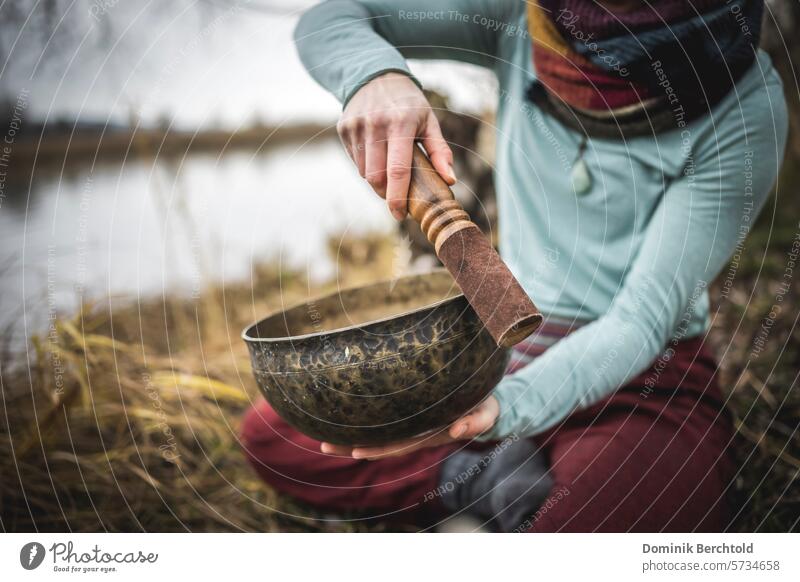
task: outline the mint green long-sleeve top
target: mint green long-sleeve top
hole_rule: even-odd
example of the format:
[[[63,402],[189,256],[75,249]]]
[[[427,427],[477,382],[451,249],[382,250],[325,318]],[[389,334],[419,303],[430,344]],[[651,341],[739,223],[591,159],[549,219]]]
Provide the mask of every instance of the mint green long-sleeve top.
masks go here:
[[[369,80],[390,70],[410,74],[405,58],[459,60],[492,69],[499,82],[495,179],[499,211],[500,251],[506,263],[546,315],[589,321],[520,371],[501,380],[494,393],[500,404],[500,418],[484,439],[533,435],[552,427],[575,410],[592,405],[632,379],[665,352],[672,341],[704,334],[710,322],[707,288],[742,243],[775,182],[784,151],[788,122],[781,82],[766,53],[759,52],[753,66],[710,114],[663,134],[623,140],[589,139],[582,156],[593,179],[589,192],[576,193],[571,176],[583,137],[536,108],[524,95],[535,75],[523,1],[511,0],[333,0],[313,7],[301,19],[294,35],[301,58],[311,75],[344,103]]]

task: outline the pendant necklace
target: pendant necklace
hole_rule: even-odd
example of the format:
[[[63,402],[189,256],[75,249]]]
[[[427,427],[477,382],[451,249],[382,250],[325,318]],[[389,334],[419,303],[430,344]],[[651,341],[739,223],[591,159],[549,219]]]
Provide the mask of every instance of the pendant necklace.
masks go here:
[[[584,155],[587,145],[587,136],[584,134],[578,147],[577,155],[572,167],[570,176],[573,189],[577,195],[585,195],[591,190],[592,184],[592,178],[588,167],[584,159]]]

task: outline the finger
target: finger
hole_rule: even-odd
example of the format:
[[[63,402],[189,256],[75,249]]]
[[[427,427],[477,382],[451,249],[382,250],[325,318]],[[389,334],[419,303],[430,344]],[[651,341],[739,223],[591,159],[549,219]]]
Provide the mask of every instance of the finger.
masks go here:
[[[321,452],[325,454],[337,455],[346,456],[351,456],[353,451],[353,447],[342,445],[337,445],[325,442],[322,442],[320,448]]]
[[[499,406],[495,397],[489,397],[480,404],[472,413],[472,418],[470,422],[471,426],[474,430],[476,435],[486,432],[492,428],[497,420],[499,413]]]
[[[384,199],[386,196],[386,187],[387,147],[385,132],[376,132],[367,135],[366,140],[365,163],[365,173],[364,177],[376,193]]]
[[[432,111],[428,117],[422,139],[422,143],[435,169],[448,184],[452,185],[456,183],[456,179],[453,167],[453,155],[451,150],[444,138],[438,121]]]
[[[356,459],[374,459],[403,454],[414,450],[419,441],[414,440],[410,441],[404,441],[376,447],[355,447],[352,452],[352,457]]]
[[[364,458],[372,460],[382,458],[394,456],[405,455],[422,448],[433,447],[452,442],[452,439],[446,431],[438,431],[438,432],[415,439],[411,439],[377,447],[356,447],[351,455],[355,458]]]
[[[450,436],[455,439],[462,439],[475,437],[490,429],[495,421],[496,415],[492,408],[486,405],[486,400],[469,413],[452,424],[449,431]]]
[[[352,154],[351,155],[358,169],[359,175],[366,178],[366,149],[364,141],[364,134],[360,131],[351,138],[350,146]]]
[[[343,145],[349,156],[358,169],[360,175],[363,177],[365,171],[362,154],[364,149],[357,146],[360,143],[364,125],[362,121],[355,117],[343,117],[337,124],[337,132]]]
[[[468,433],[470,426],[469,415],[454,422],[449,429],[448,433],[451,438],[456,440],[464,438],[468,438]]]
[[[407,215],[407,199],[410,180],[414,138],[413,133],[408,126],[395,129],[390,133],[387,151],[387,164],[386,169],[387,175],[386,200],[392,215],[398,220],[402,220]]]

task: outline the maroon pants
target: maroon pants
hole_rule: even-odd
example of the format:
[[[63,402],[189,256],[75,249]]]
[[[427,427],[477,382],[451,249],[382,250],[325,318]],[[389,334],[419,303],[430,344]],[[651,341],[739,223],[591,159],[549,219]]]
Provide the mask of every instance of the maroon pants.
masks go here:
[[[715,380],[716,365],[698,338],[678,343],[671,358],[661,359],[649,370],[593,407],[575,413],[556,427],[534,438],[548,459],[554,483],[550,496],[535,514],[519,526],[521,531],[545,532],[628,531],[720,531],[728,527],[726,495],[733,469],[726,452],[733,434]],[[245,454],[262,479],[278,491],[327,511],[352,513],[367,517],[405,519],[425,526],[445,517],[437,495],[441,462],[464,444],[425,449],[406,456],[371,461],[321,454],[318,442],[289,427],[263,400],[246,413],[241,434]]]

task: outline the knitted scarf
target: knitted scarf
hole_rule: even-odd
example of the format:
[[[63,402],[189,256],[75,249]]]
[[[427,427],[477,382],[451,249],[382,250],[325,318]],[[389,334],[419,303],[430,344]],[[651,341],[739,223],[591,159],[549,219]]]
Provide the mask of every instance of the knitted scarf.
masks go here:
[[[571,127],[597,137],[616,137],[649,134],[679,127],[708,111],[730,91],[732,87],[753,62],[760,35],[763,0],[648,0],[621,2],[627,9],[612,8],[612,1],[603,5],[591,0],[530,0],[528,6],[528,25],[533,44],[533,59],[538,81],[530,87],[529,96],[544,109]]]

